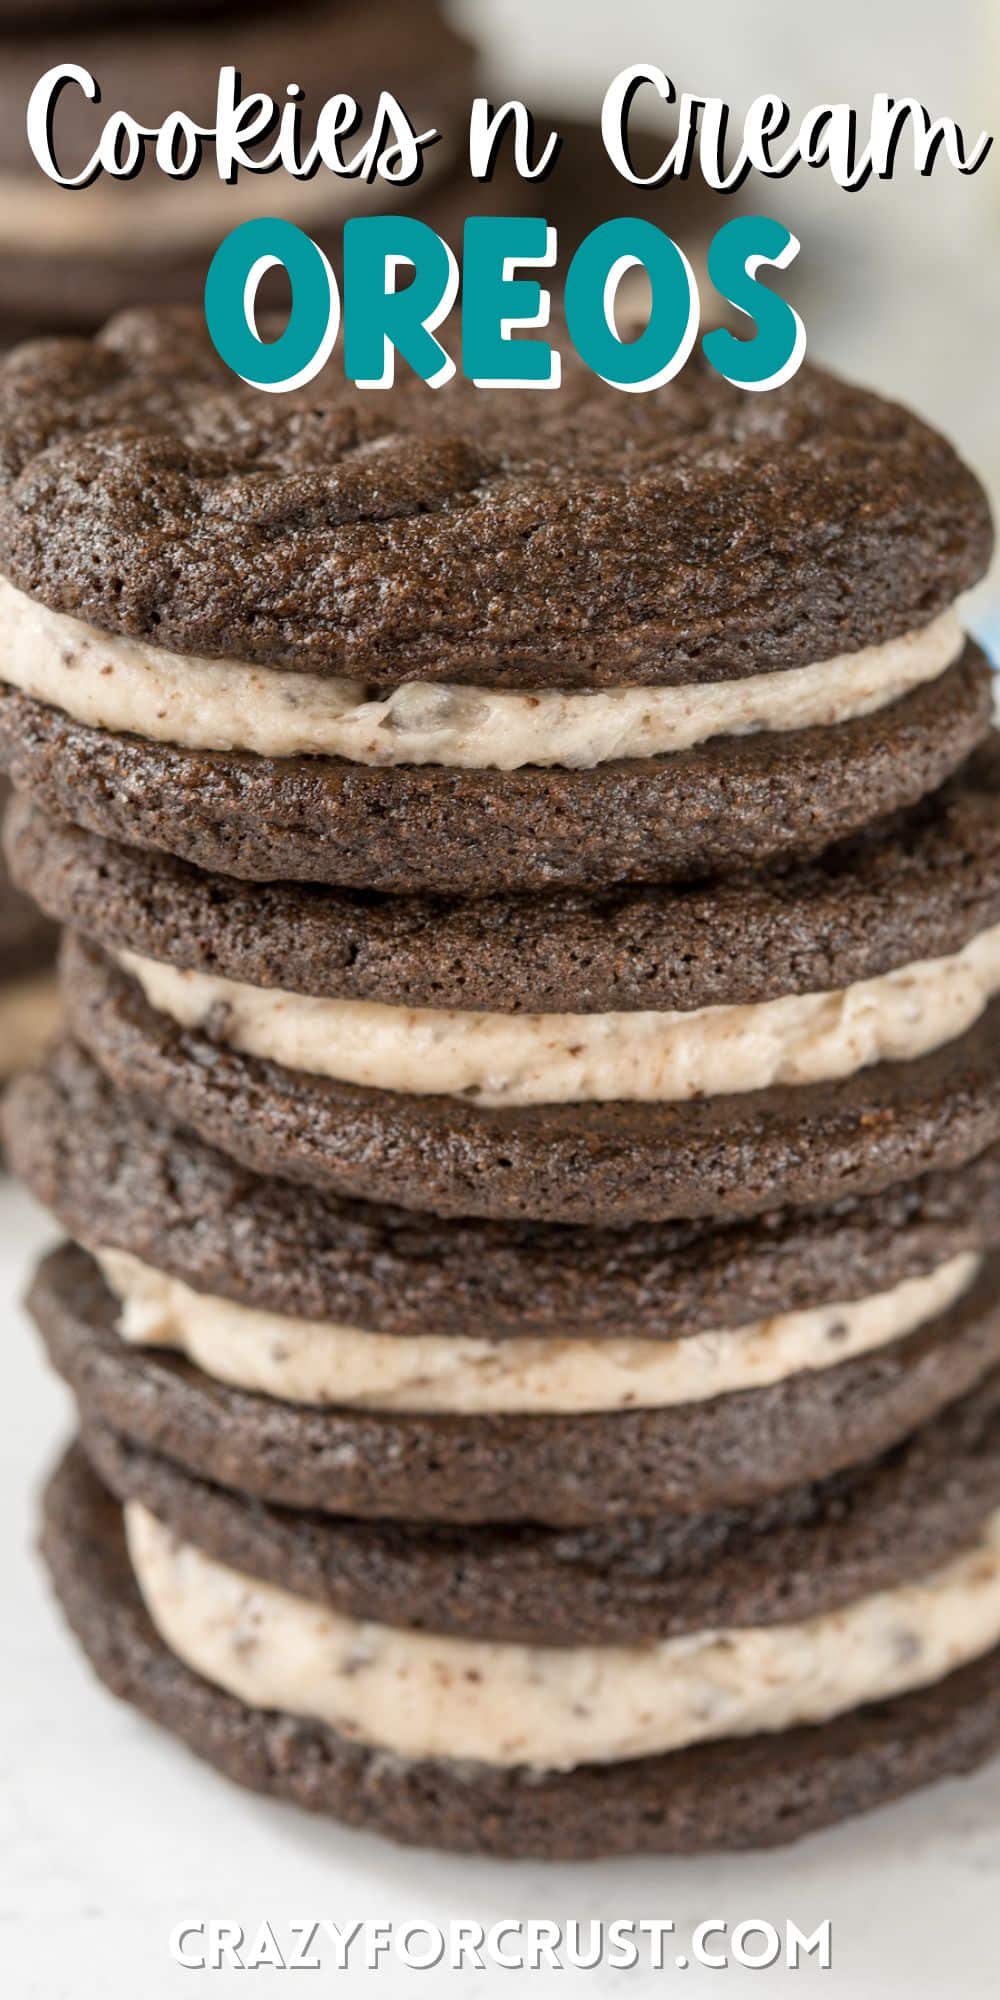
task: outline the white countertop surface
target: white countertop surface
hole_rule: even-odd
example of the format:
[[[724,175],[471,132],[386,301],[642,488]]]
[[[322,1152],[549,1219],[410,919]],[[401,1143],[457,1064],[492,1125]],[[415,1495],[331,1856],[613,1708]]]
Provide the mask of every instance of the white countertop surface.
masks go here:
[[[47,1370],[18,1302],[33,1256],[51,1231],[20,1190],[0,1181],[0,1303],[8,1385],[0,1510],[5,1532],[2,1758],[3,1885],[0,1891],[0,1966],[17,2000],[153,2000],[189,1992],[282,1994],[289,1989],[285,1972],[192,1974],[170,1960],[168,1941],[175,1924],[190,1916],[234,1919],[252,1936],[265,1917],[280,1932],[294,1918],[476,1920],[486,1927],[504,1917],[674,1919],[678,1932],[662,1972],[644,1962],[627,1977],[609,1968],[535,1972],[532,1995],[726,1993],[749,1972],[673,1963],[701,1918],[792,1920],[808,1933],[825,1917],[832,1919],[833,1963],[828,1972],[809,1961],[792,1974],[781,1964],[753,1976],[770,1991],[792,1979],[796,1995],[929,1998],[949,1990],[980,2000],[996,1994],[996,1896],[1000,1870],[1000,1764],[973,1780],[951,1784],[786,1851],[760,1857],[647,1860],[580,1866],[508,1865],[398,1850],[238,1791],[99,1687],[63,1626],[32,1548],[37,1488],[71,1426],[67,1396]],[[290,1987],[303,2000],[311,1992],[446,1992],[450,2000],[514,1990],[497,1967],[423,1973],[383,1961],[380,1971],[322,1969]]]

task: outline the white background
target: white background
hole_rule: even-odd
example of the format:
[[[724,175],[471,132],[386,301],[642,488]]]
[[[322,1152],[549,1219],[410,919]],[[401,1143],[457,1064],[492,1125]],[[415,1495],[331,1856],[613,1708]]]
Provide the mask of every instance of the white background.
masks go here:
[[[399,1851],[237,1792],[96,1687],[61,1625],[32,1552],[36,1487],[70,1425],[67,1398],[45,1370],[15,1300],[46,1228],[20,1192],[0,1182],[0,1312],[7,1392],[0,1514],[6,1545],[2,1745],[4,1871],[0,1899],[0,1974],[18,2000],[147,2000],[194,1991],[284,1993],[290,1975],[191,1974],[169,1964],[167,1936],[182,1916],[232,1917],[252,1932],[262,1918],[404,1918],[599,1917],[674,1917],[680,1942],[702,1917],[794,1919],[808,1932],[825,1916],[833,1918],[834,1969],[795,1973],[793,1992],[872,2000],[959,1992],[967,2000],[996,1995],[996,1890],[1000,1872],[1000,1770],[928,1794],[775,1856],[558,1867],[510,1866]],[[682,88],[708,90],[742,105],[760,90],[775,90],[798,108],[845,96],[861,106],[876,88],[912,94],[975,130],[996,120],[997,7],[988,0],[840,0],[829,9],[793,0],[467,0],[463,12],[491,36],[507,90],[596,111],[606,81],[630,60],[657,60]],[[815,174],[753,189],[753,203],[792,225],[804,244],[797,279],[813,355],[916,403],[947,427],[995,488],[1000,482],[1000,406],[994,357],[1000,314],[996,251],[1000,196],[995,158],[975,181],[901,179],[849,198]],[[665,1972],[536,1974],[533,1993],[728,1993],[748,1972],[670,1969]],[[303,1974],[291,1991],[448,1992],[449,1998],[514,1990],[499,1972],[421,1975],[392,1966],[378,1974]],[[989,591],[978,602],[978,623],[991,626],[997,602]],[[772,1991],[793,1976],[777,1968],[753,1976]]]

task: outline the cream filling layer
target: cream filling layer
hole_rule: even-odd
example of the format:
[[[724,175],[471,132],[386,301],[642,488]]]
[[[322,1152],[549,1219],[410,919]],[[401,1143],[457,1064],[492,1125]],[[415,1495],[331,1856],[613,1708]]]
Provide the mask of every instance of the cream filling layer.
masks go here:
[[[210,974],[177,968],[124,950],[116,955],[121,966],[138,981],[149,1003],[185,1028],[204,1028],[233,1049],[299,1071],[357,1085],[410,1094],[453,1094],[483,1106],[508,1107],[560,1102],[685,1100],[842,1078],[882,1061],[910,1061],[964,1034],[1000,989],[1000,925],[995,925],[951,957],[914,963],[834,992],[789,996],[758,1004],[714,1006],[685,1012],[530,1015],[398,1007],[370,1001],[331,1000],[254,987]]]
[[[741,681],[667,688],[629,687],[589,692],[549,690],[527,693],[412,682],[380,700],[368,699],[362,682],[171,653],[140,641],[106,633],[42,605],[0,578],[0,678],[34,698],[57,707],[82,724],[193,749],[248,752],[273,757],[325,754],[372,766],[431,764],[459,768],[594,767],[615,758],[645,758],[690,748],[715,736],[787,731],[844,721],[880,709],[943,672],[961,651],[965,641],[957,607],[908,636],[811,666],[757,675]]]
[[[0,988],[0,1078],[6,1079],[34,1061],[57,1030],[60,1014],[59,996],[56,981],[50,972],[22,978]]]
[[[293,1403],[419,1412],[477,1414],[610,1412],[627,1408],[676,1406],[773,1384],[798,1373],[822,1370],[893,1343],[949,1309],[973,1283],[983,1260],[972,1254],[958,1255],[928,1274],[905,1280],[890,1291],[861,1300],[773,1316],[736,1330],[713,1331],[669,1341],[630,1339],[483,1339],[428,1335],[405,1337],[373,1333],[329,1321],[308,1321],[202,1294],[125,1252],[98,1249],[96,1257],[121,1309],[117,1331],[130,1345],[167,1347],[182,1353],[215,1381]]]
[[[558,1769],[667,1752],[699,1741],[789,1729],[933,1683],[1000,1642],[1000,1510],[987,1520],[976,1545],[926,1577],[797,1624],[701,1632],[641,1647],[544,1648],[436,1636],[357,1621],[240,1573],[183,1543],[138,1503],[124,1508],[131,1563],[152,1620],[168,1648],[199,1674],[255,1709],[277,1710],[326,1724],[342,1735],[407,1758],[441,1758]]]
[[[95,252],[108,256],[149,256],[151,244],[160,255],[195,250],[244,222],[266,213],[304,226],[336,226],[358,212],[383,212],[411,197],[412,191],[379,179],[371,185],[322,171],[311,180],[299,180],[281,171],[261,183],[252,175],[231,186],[208,174],[180,184],[159,178],[113,187],[102,181],[87,189],[66,189],[26,174],[0,173],[0,244],[5,250],[72,256]],[[426,162],[420,184],[425,187],[438,179],[448,164],[447,150],[440,143]]]

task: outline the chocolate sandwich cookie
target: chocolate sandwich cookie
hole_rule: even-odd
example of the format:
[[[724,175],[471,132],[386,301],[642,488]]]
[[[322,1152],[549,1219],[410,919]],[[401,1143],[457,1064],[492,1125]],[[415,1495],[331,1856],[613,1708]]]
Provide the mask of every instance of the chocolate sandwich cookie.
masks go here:
[[[466,219],[477,215],[543,215],[557,237],[556,265],[539,274],[542,282],[560,302],[565,276],[579,245],[592,230],[624,213],[642,219],[672,235],[684,251],[698,286],[704,326],[727,318],[731,308],[713,289],[707,273],[707,249],[713,234],[742,207],[740,194],[721,195],[702,179],[696,162],[686,180],[670,180],[659,186],[636,186],[621,177],[608,158],[599,123],[566,116],[563,110],[531,96],[531,106],[535,127],[532,158],[537,160],[551,133],[560,140],[553,164],[542,181],[524,179],[516,170],[509,131],[497,151],[489,180],[473,180],[464,160],[450,177],[429,186],[419,211],[460,256]],[[620,282],[615,303],[616,322],[645,321],[650,305],[647,274],[637,268]],[[661,168],[667,145],[650,132],[637,132],[630,140],[630,155],[635,173],[652,181]]]
[[[74,1389],[85,1428],[100,1423],[197,1474],[273,1503],[365,1517],[449,1522],[538,1520],[570,1526],[659,1513],[700,1514],[731,1505],[744,1506],[882,1453],[976,1385],[1000,1362],[1000,1296],[997,1258],[975,1267],[950,1307],[901,1337],[842,1361],[785,1376],[768,1385],[695,1402],[581,1415],[498,1415],[313,1407],[237,1387],[170,1351],[121,1338],[119,1300],[92,1257],[68,1245],[42,1262],[29,1301],[53,1363]]]
[[[275,1044],[285,1061],[245,1053],[238,1046],[233,988],[204,1005],[205,987],[152,961],[114,957],[74,934],[63,945],[63,998],[71,1029],[120,1089],[136,1093],[246,1166],[359,1197],[441,1214],[581,1222],[595,1226],[674,1218],[750,1216],[791,1204],[824,1205],[967,1162],[1000,1140],[1000,998],[987,1001],[977,967],[994,953],[995,929],[971,946],[972,958],[937,961],[947,998],[907,975],[892,991],[886,1046],[850,1072],[857,1048],[850,1007],[845,1011],[848,1073],[818,1081],[739,1086],[720,1095],[656,1096],[648,1076],[643,1096],[598,1098],[593,1084],[568,1082],[566,1101],[490,1102],[486,1091],[435,1081],[433,1030],[419,1040],[412,1091],[345,1082],[314,1071],[325,1059],[310,1045]],[[564,1054],[572,1072],[588,1017],[562,1017],[550,1061]],[[973,1024],[936,1045],[933,1025],[953,1003]],[[620,1015],[605,1037],[620,1058],[634,1017],[641,1041],[643,1016]],[[830,1013],[816,996],[817,1048]],[[367,1061],[375,1025],[367,1014],[361,1026]],[[539,1090],[553,1094],[542,1049]],[[905,1055],[909,1034],[916,1034],[925,1053]],[[449,1064],[445,1021],[439,1059]],[[314,1068],[288,1066],[290,1052]]]
[[[590,1673],[601,1694],[599,1727],[588,1702],[566,1714],[559,1652],[512,1658],[501,1648],[474,1647],[474,1669],[451,1653],[471,1643],[370,1627],[360,1649],[327,1609],[319,1610],[327,1635],[315,1650],[334,1687],[305,1678],[294,1691],[297,1714],[278,1698],[272,1639],[275,1611],[312,1627],[318,1612],[286,1591],[269,1596],[173,1538],[146,1510],[130,1508],[126,1540],[120,1512],[76,1452],[61,1465],[46,1494],[43,1546],[60,1602],[98,1673],[109,1686],[237,1781],[404,1841],[509,1855],[575,1858],[611,1852],[670,1851],[776,1844],[896,1796],[937,1776],[972,1769],[1000,1743],[1000,1679],[994,1631],[997,1559],[992,1527],[975,1548],[897,1598],[869,1598],[841,1617],[852,1642],[850,1683],[828,1684],[842,1662],[829,1643],[819,1689],[810,1697],[785,1661],[789,1689],[771,1687],[763,1731],[733,1736],[733,1720],[749,1731],[757,1714],[743,1634],[734,1656],[747,1682],[727,1700],[711,1643],[688,1668],[683,1692],[671,1686],[671,1655],[655,1654],[658,1715],[644,1714],[635,1741],[654,1723],[679,1746],[656,1756],[614,1749],[620,1710],[623,1740],[654,1655],[622,1651]],[[378,1737],[436,1741],[443,1721],[453,1740],[476,1738],[479,1719],[500,1707],[504,1723],[487,1745],[491,1762],[459,1752],[402,1754]],[[378,1696],[395,1653],[415,1653],[419,1683],[436,1662],[437,1701],[418,1688],[383,1721]],[[570,1756],[558,1772],[537,1766],[550,1741],[595,1744],[600,1734],[604,1763]],[[196,1672],[160,1637],[139,1593],[137,1572],[151,1610],[192,1657]],[[256,1623],[241,1633],[232,1623],[233,1588]],[[824,1719],[813,1726],[781,1724],[804,1703]],[[825,1628],[789,1627],[811,1656]],[[206,1603],[216,1612],[214,1648],[201,1623]],[[948,1620],[952,1653],[944,1664],[938,1625]],[[313,1716],[337,1703],[340,1728]],[[163,1596],[173,1583],[178,1592],[173,1618]],[[519,1761],[521,1743],[536,1755]]]
[[[952,956],[1000,921],[1000,734],[994,733],[951,783],[910,811],[798,868],[702,884],[458,900],[423,896],[395,898],[295,883],[251,884],[198,869],[160,851],[125,844],[46,817],[27,796],[16,801],[5,824],[5,848],[13,876],[58,921],[114,949],[258,988],[287,988],[291,965],[297,994],[415,1008],[559,1014],[746,1006],[783,995],[836,991],[904,966]]]
[[[605,1231],[529,1222],[495,1223],[422,1216],[255,1174],[149,1113],[135,1097],[119,1094],[82,1048],[63,1042],[41,1069],[19,1079],[4,1104],[4,1134],[12,1163],[35,1197],[77,1241],[127,1256],[199,1293],[264,1312],[407,1339],[438,1337],[493,1341],[671,1341],[884,1294],[951,1261],[1000,1249],[1000,1146],[950,1172],[929,1174],[861,1200],[841,1199],[832,1209],[776,1211],[754,1221],[718,1226],[664,1222]]]
[[[55,818],[70,817],[100,833],[173,852],[204,868],[256,882],[273,878],[374,887],[382,891],[479,895],[566,886],[681,879],[773,859],[808,857],[942,784],[982,739],[991,719],[991,673],[981,650],[969,642],[954,666],[878,715],[779,736],[721,737],[705,748],[652,759],[614,760],[592,769],[461,770],[413,764],[382,769],[340,760],[184,750],[77,723],[57,707],[0,686],[0,754],[15,781]]]
[[[985,496],[947,444],[906,412],[808,368],[756,410],[698,360],[659,394],[622,398],[567,355],[561,395],[520,400],[455,382],[438,398],[413,377],[368,400],[328,375],[298,395],[264,400],[225,371],[196,316],[177,312],[123,317],[94,342],[24,348],[0,370],[0,615],[7,630],[0,750],[17,783],[53,815],[238,876],[460,893],[664,879],[818,850],[939,786],[989,731],[991,682],[983,656],[963,638],[955,600],[983,571],[992,541]]]
[[[121,1503],[139,1501],[178,1536],[226,1565],[361,1620],[544,1646],[649,1642],[686,1632],[800,1621],[929,1572],[957,1554],[1000,1503],[1000,1374],[993,1374],[977,1390],[873,1463],[793,1489],[761,1504],[691,1517],[642,1518],[577,1529],[547,1529],[535,1523],[467,1528],[357,1520],[269,1506],[199,1478],[98,1423],[81,1440],[98,1477]]]
[[[54,50],[49,35],[23,30],[4,47],[0,80],[0,277],[6,312],[49,329],[91,328],[125,305],[200,301],[211,256],[229,230],[250,217],[275,214],[299,224],[331,250],[350,215],[399,207],[414,212],[454,170],[463,145],[474,88],[474,51],[435,8],[415,8],[403,0],[307,0],[284,9],[280,18],[259,5],[202,9],[200,19],[142,21],[116,18],[112,9],[73,23],[72,46]],[[182,181],[163,175],[149,153],[138,176],[124,181],[102,172],[88,188],[65,189],[43,175],[28,146],[23,115],[32,89],[59,57],[83,65],[97,81],[102,97],[95,107],[72,82],[61,94],[52,116],[54,153],[63,175],[77,175],[94,154],[107,116],[120,109],[154,132],[177,110],[208,132],[216,129],[219,70],[234,65],[245,97],[263,91],[283,110],[288,85],[302,88],[304,151],[322,102],[345,93],[361,105],[359,134],[343,144],[348,161],[362,149],[382,90],[395,92],[418,132],[436,128],[442,137],[426,149],[421,178],[409,186],[339,176],[323,165],[313,177],[297,179],[283,170],[260,177],[243,170],[234,184],[221,178],[209,143],[196,176]],[[251,157],[266,158],[276,146],[273,126],[263,139],[242,142]]]

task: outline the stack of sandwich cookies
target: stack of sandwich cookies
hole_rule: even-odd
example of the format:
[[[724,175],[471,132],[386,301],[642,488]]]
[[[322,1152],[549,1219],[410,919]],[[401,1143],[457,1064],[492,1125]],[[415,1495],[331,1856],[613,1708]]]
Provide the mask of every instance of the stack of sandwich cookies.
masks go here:
[[[640,1219],[755,1214],[791,1200],[825,1203],[968,1160],[1000,1135],[1000,1074],[996,1061],[1000,982],[1000,864],[995,751],[990,744],[933,798],[815,862],[739,883],[455,903],[422,896],[382,900],[306,884],[247,885],[50,820],[28,804],[13,823],[10,851],[16,874],[68,928],[65,998],[74,1032],[110,1073],[252,1167],[439,1214],[537,1218],[602,1226]]]
[[[407,1839],[549,1855],[778,1841],[982,1759],[1000,1738],[1000,1060],[1000,811],[986,663],[963,641],[955,601],[987,561],[991,534],[980,490],[946,445],[907,414],[809,371],[754,408],[695,368],[656,397],[617,399],[566,364],[566,391],[522,421],[520,399],[398,390],[372,404],[320,385],[267,411],[221,371],[188,320],[122,321],[93,347],[22,354],[0,379],[6,476],[0,518],[7,626],[0,741],[20,795],[6,834],[11,869],[70,932],[63,965],[71,1038],[11,1095],[5,1133],[16,1167],[74,1240],[40,1269],[32,1307],[80,1409],[81,1443],[49,1489],[45,1545],[61,1601],[102,1677],[238,1779]]]
[[[954,1313],[928,1328],[950,1361],[933,1413],[877,1455],[854,1428],[866,1398],[832,1397],[856,1461],[835,1472],[808,1469],[766,1496],[746,1465],[771,1450],[766,1387],[653,1413],[678,1422],[676,1508],[633,1491],[631,1512],[615,1511],[611,1445],[622,1414],[518,1420],[558,1434],[554,1463],[604,1429],[575,1489],[538,1477],[510,1523],[503,1518],[504,1477],[479,1484],[491,1442],[516,1480],[516,1425],[488,1415],[462,1424],[455,1395],[484,1365],[483,1313],[469,1330],[472,1296],[506,1291],[508,1319],[493,1347],[498,1405],[531,1383],[514,1307],[537,1269],[548,1312],[587,1294],[573,1254],[584,1232],[430,1222],[255,1178],[117,1094],[86,1054],[71,1045],[16,1091],[7,1116],[8,1139],[27,1181],[83,1242],[99,1243],[105,1278],[76,1250],[57,1253],[37,1279],[33,1304],[53,1357],[79,1398],[83,1443],[49,1488],[44,1543],[63,1604],[99,1672],[114,1687],[239,1780],[406,1839],[552,1855],[779,1841],[982,1757],[996,1744],[1000,1569],[1000,1334],[989,1298],[1000,1215],[1000,1155],[831,1212],[793,1212],[708,1235],[673,1225],[623,1232],[604,1269],[629,1301],[684,1303],[688,1320],[645,1345],[692,1352],[686,1393],[711,1353],[756,1348],[758,1380],[792,1316],[698,1338],[697,1271],[717,1297],[819,1296],[881,1284],[884,1366],[920,1368],[898,1308],[982,1288],[977,1317],[994,1323],[970,1378]],[[372,1367],[353,1432],[342,1402],[354,1347],[422,1349],[430,1299],[455,1348],[434,1419],[395,1416],[391,1371]],[[799,1330],[824,1328],[832,1356],[800,1347],[793,1367],[845,1378],[839,1351],[857,1313],[850,1306],[800,1313]],[[585,1359],[603,1344],[642,1387],[641,1341],[622,1342],[606,1322],[585,1339],[553,1339],[555,1376],[573,1345]],[[718,1471],[707,1480],[697,1416],[729,1403],[743,1410]],[[380,1338],[317,1316],[324,1310],[399,1328]],[[337,1378],[306,1381],[306,1332]],[[265,1355],[272,1369],[250,1393],[226,1385]],[[223,1284],[229,1292],[229,1346],[214,1339]],[[236,1303],[243,1289],[286,1312]],[[518,1345],[521,1375],[495,1358]]]
[[[14,887],[0,861],[0,1082],[5,1081],[20,1067],[34,1060],[57,1027],[58,1003],[54,973],[55,931],[36,905]],[[0,778],[0,814],[10,791]]]

